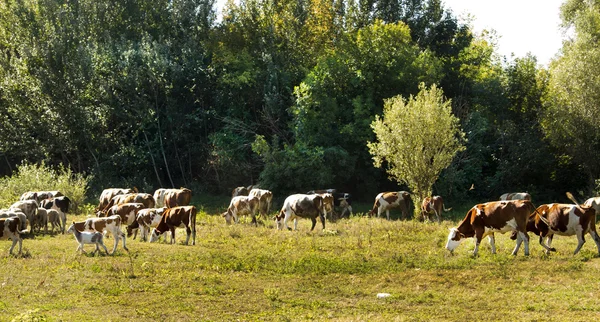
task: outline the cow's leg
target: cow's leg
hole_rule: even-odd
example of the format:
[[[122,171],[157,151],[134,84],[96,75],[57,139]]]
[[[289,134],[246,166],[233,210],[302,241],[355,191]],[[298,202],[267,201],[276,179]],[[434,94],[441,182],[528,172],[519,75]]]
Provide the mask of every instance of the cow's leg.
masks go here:
[[[288,230],[292,230],[291,229],[288,225],[287,223],[290,218],[291,217],[287,215],[287,212],[284,217],[283,223],[284,227],[288,229]]]
[[[475,229],[474,240],[475,238],[475,246],[473,254],[473,256],[477,256],[479,247],[479,245],[481,242],[483,237],[484,231],[483,229]]]
[[[191,234],[191,230],[189,225],[187,226],[186,227],[186,240],[185,245],[188,245]]]
[[[297,231],[298,217],[295,217],[294,220],[294,230]]]
[[[525,232],[519,232],[519,234],[524,243],[524,254],[525,256],[529,256],[529,237],[527,233]]]
[[[389,208],[388,210],[387,208],[386,213],[387,220],[390,220],[389,212]]]
[[[12,254],[14,248],[17,242],[17,238],[14,238],[13,236],[12,240],[12,244],[9,251],[9,254]]]
[[[320,214],[320,218],[322,223],[323,230],[325,230],[325,223],[326,219],[325,216],[321,215]]]
[[[488,238],[491,248],[491,252],[492,254],[496,254],[495,239],[495,237],[493,233],[489,235]]]
[[[441,215],[440,211],[436,210],[435,209],[435,214],[437,218],[437,222],[440,223],[441,221]]]
[[[175,227],[171,227],[170,229],[171,233],[171,244],[175,244],[176,243],[175,238]]]
[[[65,231],[64,230],[66,226],[66,214],[64,212],[60,211],[58,211],[61,218],[62,224],[62,232],[64,235]]]
[[[600,257],[600,238],[597,233],[597,232],[593,230],[589,230],[591,231],[589,232],[597,246],[598,250],[598,253]]]
[[[111,253],[112,254],[114,254],[118,245],[119,237],[120,236],[116,235],[114,237],[114,244],[113,249]]]
[[[574,255],[578,253],[585,242],[585,239],[583,234],[583,230],[580,226],[576,229],[576,233],[578,241],[578,245],[574,252]]]
[[[19,249],[18,250],[18,254],[21,254],[22,252],[22,238],[19,237],[21,236],[17,236],[18,238]]]
[[[252,224],[256,226],[256,227],[258,226],[256,217],[253,213],[252,216]],[[260,213],[259,214],[260,216]]]
[[[546,240],[546,244],[548,247],[550,251],[556,252],[556,250],[553,246],[552,248],[551,246],[553,239],[553,234],[549,235],[548,235]]]
[[[313,231],[316,224],[316,218],[312,217],[314,218],[311,218],[311,220],[312,224],[311,231]]]

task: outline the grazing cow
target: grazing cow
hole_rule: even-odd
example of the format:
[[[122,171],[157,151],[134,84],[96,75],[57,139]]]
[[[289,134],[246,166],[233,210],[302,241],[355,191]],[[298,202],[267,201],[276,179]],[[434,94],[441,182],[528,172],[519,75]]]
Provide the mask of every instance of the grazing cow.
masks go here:
[[[259,205],[259,198],[252,196],[236,196],[231,199],[228,209],[222,215],[225,219],[227,224],[231,224],[232,219],[233,217],[235,224],[239,223],[239,216],[244,215],[250,215],[252,219],[252,224],[257,225],[256,215]]]
[[[87,231],[88,232],[102,232],[111,233],[114,237],[115,240],[113,249],[111,253],[112,255],[116,250],[117,246],[120,239],[123,239],[123,248],[127,251],[129,250],[126,246],[126,236],[121,230],[121,217],[117,215],[101,218],[89,218],[83,222],[74,222],[74,228],[81,232]]]
[[[109,189],[104,189],[99,198],[99,204],[97,208],[96,207],[96,211],[104,210],[108,205],[112,199],[114,197],[118,195],[128,194],[137,192],[137,189],[112,188],[107,188]]]
[[[34,200],[27,200],[23,201],[19,201],[14,203],[10,206],[10,208],[17,209],[21,209],[22,211],[26,216],[30,226],[30,232],[33,232],[33,228],[34,218],[36,213],[39,206],[38,202]]]
[[[536,211],[530,215],[527,225],[527,230],[532,232],[539,236],[539,242],[545,249],[547,254],[551,251],[557,251],[551,246],[552,240],[554,235],[569,236],[577,235],[578,244],[574,252],[574,255],[578,253],[585,242],[584,234],[589,233],[596,244],[600,256],[600,238],[597,233],[595,225],[596,219],[596,211],[592,206],[579,205],[570,193],[567,193],[568,197],[576,204],[558,204],[560,203],[547,204],[539,206]],[[543,237],[546,237],[546,244],[543,243]]]
[[[464,218],[459,224],[457,228],[452,228],[449,233],[446,248],[452,253],[462,240],[471,237],[475,237],[475,247],[473,255],[477,255],[480,242],[485,236],[489,236],[492,254],[496,253],[494,232],[504,233],[508,231],[515,231],[517,234],[517,238],[516,246],[511,255],[516,255],[522,242],[525,241],[524,252],[527,257],[529,254],[529,237],[527,233],[527,219],[530,211],[536,210],[531,201],[525,200],[512,200],[510,201],[496,201],[476,205],[469,210]]]
[[[325,211],[323,201],[323,197],[320,195],[295,194],[287,197],[278,215],[275,217],[277,229],[281,229],[284,227],[291,230],[288,226],[288,221],[294,219],[294,230],[297,230],[297,222],[298,218],[310,218],[312,222],[311,231],[314,230],[316,223],[316,218],[319,217],[322,223],[323,231],[325,228]]]
[[[78,249],[77,247],[76,252],[80,250],[82,253],[86,253],[83,248],[84,244],[95,244],[96,248],[92,255],[100,251],[99,246],[103,247],[108,256],[108,251],[106,246],[104,245],[103,240],[104,237],[102,233],[98,232],[81,232],[75,229],[75,221],[73,224],[68,228],[67,233],[73,233],[78,244]]]
[[[57,197],[64,196],[60,191],[39,191],[35,192],[31,191],[29,191],[22,194],[19,200],[21,201],[30,200],[36,200],[39,204],[42,200],[46,199],[49,199]]]
[[[12,244],[9,251],[9,254],[12,254],[14,248],[17,242],[19,243],[18,255],[22,253],[22,240],[19,234],[24,234],[28,232],[25,230],[20,230],[21,222],[20,217],[11,217],[7,218],[0,218],[0,239],[12,239]]]
[[[446,209],[441,196],[434,196],[432,197],[428,197],[424,198],[421,206],[421,210],[423,219],[428,221],[430,220],[429,215],[434,214],[436,215],[438,224],[441,220],[442,211],[447,212],[452,210],[452,208]]]
[[[166,207],[161,208],[147,208],[139,210],[136,216],[136,220],[132,223],[127,226],[127,237],[134,235],[133,239],[135,239],[137,235],[137,230],[140,229],[141,231],[141,240],[145,241],[150,229],[155,227],[159,224],[163,214]]]
[[[252,189],[249,193],[248,196],[256,197],[258,200],[258,211],[260,215],[268,216],[271,207],[273,195],[271,191],[263,189],[259,189],[255,188],[256,189]]]
[[[22,231],[26,231],[28,219],[21,209],[17,208],[13,208],[9,209],[1,209],[0,212],[0,218],[3,218],[18,217],[20,221],[20,225],[19,230]]]
[[[254,188],[257,187],[253,185],[249,185],[251,186],[245,187],[242,186],[234,188],[232,192],[232,198],[238,196],[248,196],[250,191]]]
[[[180,227],[185,227],[186,229],[187,236],[185,244],[187,245],[192,234],[192,245],[195,245],[196,229],[195,227],[196,223],[196,206],[177,206],[179,207],[168,208],[165,210],[160,222],[151,232],[150,242],[154,242],[158,240],[159,236],[167,231],[171,231],[171,243],[175,243],[175,228]]]
[[[173,189],[164,193],[164,204],[167,208],[171,208],[179,206],[187,206],[191,203],[192,190],[185,188],[179,189]],[[153,207],[148,207],[151,208]]]
[[[529,193],[523,192],[520,192],[516,193],[506,193],[502,195],[501,195],[500,199],[501,201],[508,200],[527,200],[531,201],[531,197]]]
[[[66,227],[66,213],[68,212],[71,201],[68,197],[63,196],[61,197],[57,197],[53,199],[47,199],[42,202],[41,206],[46,209],[54,209],[59,213],[62,224],[62,232],[64,235],[64,230]]]
[[[379,218],[385,210],[387,219],[388,221],[390,218],[389,213],[389,209],[400,208],[403,218],[407,218],[409,213],[410,192],[402,191],[396,192],[384,192],[380,193],[376,196],[373,208],[369,213],[369,216],[374,216],[376,213]]]
[[[52,232],[54,232],[55,228],[58,227],[58,231],[64,231],[64,227],[62,226],[61,225],[61,217],[58,211],[54,209],[48,209],[46,210],[47,214],[47,222],[51,224],[52,226]]]
[[[126,203],[122,204],[113,206],[103,213],[104,217],[112,216],[117,215],[121,217],[121,221],[123,225],[129,225],[135,222],[136,216],[139,211],[146,208],[144,204],[140,203]]]
[[[352,215],[351,196],[349,193],[345,193],[339,192],[335,189],[325,189],[323,190],[312,190],[306,193],[309,194],[321,194],[328,193],[332,194],[334,203],[334,208],[332,211],[332,217],[342,218],[346,216],[346,212],[348,217]],[[341,208],[341,212],[338,214],[336,213],[335,208]]]

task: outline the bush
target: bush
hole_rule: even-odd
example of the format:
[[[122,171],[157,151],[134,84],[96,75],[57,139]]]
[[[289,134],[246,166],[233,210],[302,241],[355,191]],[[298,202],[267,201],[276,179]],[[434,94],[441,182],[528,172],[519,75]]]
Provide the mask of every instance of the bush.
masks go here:
[[[18,200],[23,193],[29,191],[45,191],[58,190],[70,199],[72,203],[71,211],[77,213],[78,207],[83,204],[88,186],[90,178],[80,174],[75,174],[69,169],[65,169],[62,165],[56,171],[42,162],[41,164],[28,164],[24,163],[20,165],[11,177],[5,177],[0,179],[0,208],[6,208]]]

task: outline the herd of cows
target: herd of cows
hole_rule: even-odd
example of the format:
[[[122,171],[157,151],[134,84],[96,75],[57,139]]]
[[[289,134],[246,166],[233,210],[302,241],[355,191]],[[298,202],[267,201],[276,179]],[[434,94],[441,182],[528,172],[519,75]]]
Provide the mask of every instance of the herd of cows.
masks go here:
[[[141,240],[155,242],[164,234],[170,237],[170,243],[175,243],[175,228],[186,228],[186,246],[191,238],[195,246],[197,207],[190,205],[192,191],[186,188],[174,189],[158,189],[153,194],[141,193],[133,189],[111,188],[103,190],[94,216],[89,216],[85,221],[74,222],[67,228],[66,217],[71,201],[59,191],[26,192],[9,209],[0,209],[0,238],[13,240],[9,253],[19,244],[18,254],[22,249],[22,234],[48,232],[48,223],[52,226],[51,231],[73,234],[78,244],[77,251],[83,252],[84,244],[96,244],[95,252],[100,251],[101,246],[108,255],[108,250],[104,244],[104,237],[111,234],[114,238],[113,253],[122,239],[123,248],[127,251],[126,238],[133,235],[135,240],[139,230]],[[600,197],[592,198],[580,205],[569,192],[568,197],[574,204],[551,203],[535,207],[528,193],[502,194],[500,201],[493,201],[473,206],[456,228],[451,228],[445,248],[452,253],[463,239],[473,237],[475,241],[474,256],[478,253],[479,244],[484,237],[488,236],[492,253],[496,252],[494,233],[512,232],[511,239],[517,239],[512,255],[516,255],[523,242],[525,255],[529,255],[529,231],[539,236],[539,242],[546,252],[557,251],[551,246],[553,235],[577,236],[578,242],[575,255],[585,242],[584,234],[589,233],[596,244],[600,256],[600,239],[595,228],[596,212],[600,210]],[[304,194],[294,194],[287,197],[280,210],[273,216],[277,229],[290,228],[288,224],[292,219],[296,230],[299,217],[311,219],[313,230],[319,218],[325,230],[325,221],[328,215],[332,218],[348,217],[352,214],[351,195],[334,189],[310,191]],[[273,192],[250,186],[234,188],[228,208],[222,215],[227,224],[238,223],[241,216],[250,216],[254,225],[258,225],[256,215],[268,217],[271,212]],[[379,193],[368,215],[380,217],[385,213],[388,221],[390,209],[399,208],[404,218],[409,216],[410,193],[403,191]],[[424,199],[420,206],[423,219],[430,220],[433,214],[440,223],[443,212],[452,210],[445,208],[442,196],[432,196]]]

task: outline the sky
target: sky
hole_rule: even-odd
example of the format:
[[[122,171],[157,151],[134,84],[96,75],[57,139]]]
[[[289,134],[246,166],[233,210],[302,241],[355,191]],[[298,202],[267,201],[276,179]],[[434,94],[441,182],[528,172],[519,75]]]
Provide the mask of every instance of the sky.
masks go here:
[[[512,53],[517,57],[523,57],[529,52],[536,56],[539,64],[547,66],[550,61],[558,52],[562,46],[563,34],[559,27],[560,22],[559,8],[564,0],[443,0],[444,7],[451,9],[460,22],[470,14],[474,19],[471,23],[475,32],[479,33],[485,29],[489,30],[493,29],[499,37],[497,51],[502,56],[506,56],[510,62]],[[226,0],[217,0],[217,7],[219,12]]]
[[[561,21],[559,12],[560,6],[564,0],[443,0],[444,6],[451,9],[461,22],[469,13],[476,19],[471,23],[475,32],[479,33],[483,30],[494,29],[499,37],[497,52],[511,60],[511,52],[517,57],[523,57],[529,52],[536,56],[539,64],[547,66],[550,61],[559,51],[562,46],[563,34],[559,26]]]

